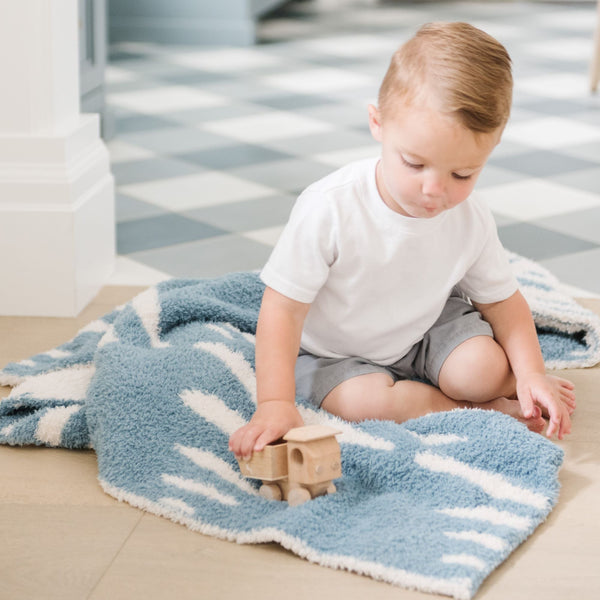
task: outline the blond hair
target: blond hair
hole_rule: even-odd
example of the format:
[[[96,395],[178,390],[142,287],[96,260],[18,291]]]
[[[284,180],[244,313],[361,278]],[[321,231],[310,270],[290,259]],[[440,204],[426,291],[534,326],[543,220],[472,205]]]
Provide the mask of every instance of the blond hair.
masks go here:
[[[424,25],[413,37],[396,51],[380,88],[378,102],[383,116],[393,116],[393,112],[399,101],[412,105],[425,104],[453,117],[470,130],[476,132],[488,133],[505,126],[510,113],[513,83],[510,57],[504,46],[491,36],[468,23],[432,23]]]

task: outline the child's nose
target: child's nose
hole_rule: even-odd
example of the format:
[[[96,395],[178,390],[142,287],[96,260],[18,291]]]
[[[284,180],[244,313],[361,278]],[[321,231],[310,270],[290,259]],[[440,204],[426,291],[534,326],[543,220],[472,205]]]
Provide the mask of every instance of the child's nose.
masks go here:
[[[438,175],[434,174],[426,174],[424,177],[422,187],[422,193],[425,195],[435,197],[441,196],[444,194],[445,184],[443,178]]]

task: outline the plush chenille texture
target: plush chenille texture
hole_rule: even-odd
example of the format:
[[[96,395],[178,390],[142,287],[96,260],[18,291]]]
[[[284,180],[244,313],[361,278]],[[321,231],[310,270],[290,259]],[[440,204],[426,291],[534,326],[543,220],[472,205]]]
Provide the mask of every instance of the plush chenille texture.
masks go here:
[[[430,415],[402,424],[372,421],[356,424],[341,421],[296,399],[306,424],[329,424],[341,430],[342,478],[336,481],[338,492],[295,507],[258,496],[258,482],[243,478],[227,444],[230,434],[250,419],[255,408],[254,335],[263,286],[256,273],[238,273],[211,280],[171,280],[150,289],[84,329],[69,343],[20,363],[5,366],[0,381],[15,386],[8,398],[0,402],[0,443],[95,448],[101,486],[110,495],[209,535],[242,543],[276,542],[308,560],[331,567],[346,569],[406,587],[464,598],[472,597],[485,577],[525,540],[546,517],[558,499],[558,474],[563,454],[559,447],[509,417],[493,411],[461,410]],[[558,291],[558,284],[535,265],[513,256],[515,272],[542,328],[540,337],[547,360],[577,366],[598,362],[599,325],[594,317]]]

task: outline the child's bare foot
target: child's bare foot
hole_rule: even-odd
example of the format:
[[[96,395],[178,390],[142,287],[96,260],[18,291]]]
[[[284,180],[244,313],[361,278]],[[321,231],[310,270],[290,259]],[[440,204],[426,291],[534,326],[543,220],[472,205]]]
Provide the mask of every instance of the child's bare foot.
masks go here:
[[[538,433],[542,433],[547,423],[542,416],[542,412],[539,406],[535,406],[533,416],[529,418],[524,417],[518,400],[501,397],[494,400],[480,404],[475,404],[472,406],[484,409],[496,410],[513,417],[524,424],[532,431]]]

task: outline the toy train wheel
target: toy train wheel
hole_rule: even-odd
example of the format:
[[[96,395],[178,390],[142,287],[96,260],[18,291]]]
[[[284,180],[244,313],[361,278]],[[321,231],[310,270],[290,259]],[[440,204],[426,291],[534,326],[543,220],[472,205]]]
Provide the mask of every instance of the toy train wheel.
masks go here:
[[[304,503],[311,499],[311,494],[307,489],[303,488],[294,488],[289,491],[288,498],[288,504],[291,506],[296,506]]]
[[[271,500],[278,500],[278,501],[282,499],[282,492],[279,486],[275,484],[263,484],[259,490],[259,495],[264,498]]]

